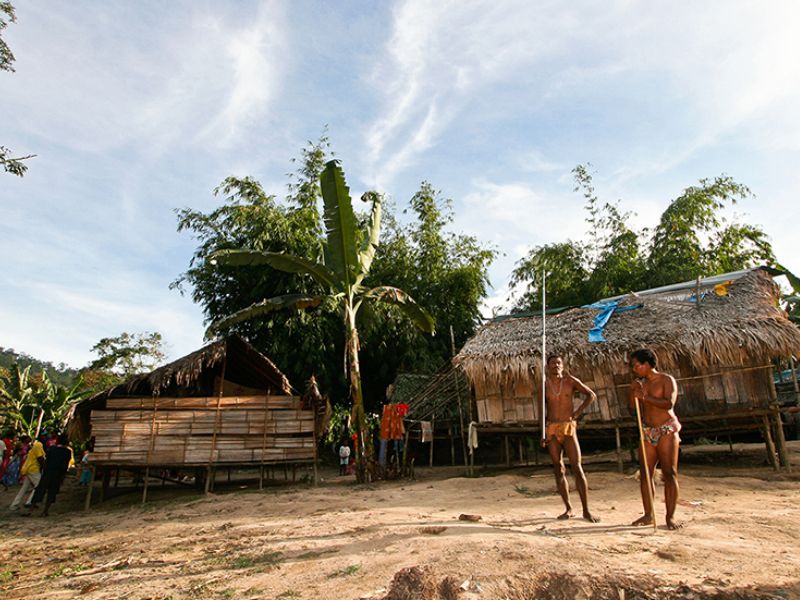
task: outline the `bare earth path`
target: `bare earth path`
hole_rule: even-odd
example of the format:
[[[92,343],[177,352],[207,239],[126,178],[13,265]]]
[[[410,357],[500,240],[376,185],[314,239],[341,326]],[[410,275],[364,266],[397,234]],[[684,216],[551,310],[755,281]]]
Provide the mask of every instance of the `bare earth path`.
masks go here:
[[[204,497],[181,495],[174,490],[156,490],[155,501],[141,508],[134,494],[107,502],[88,513],[76,510],[81,497],[68,491],[49,518],[0,516],[0,589],[4,598],[208,598],[579,598],[800,598],[800,475],[776,474],[766,467],[710,458],[694,461],[683,469],[678,517],[686,527],[673,533],[663,527],[663,488],[658,489],[659,530],[628,526],[641,512],[637,481],[606,466],[588,468],[592,511],[601,517],[601,523],[555,520],[562,509],[549,469],[519,468],[477,478],[462,478],[458,469],[442,468],[417,473],[419,479],[360,486],[326,472],[321,486],[285,485],[260,492],[251,488]],[[752,457],[764,451],[757,446],[737,446],[738,453]],[[796,471],[800,471],[800,442],[791,442]],[[458,520],[461,514],[480,515],[480,521]],[[7,505],[10,492],[0,496]]]

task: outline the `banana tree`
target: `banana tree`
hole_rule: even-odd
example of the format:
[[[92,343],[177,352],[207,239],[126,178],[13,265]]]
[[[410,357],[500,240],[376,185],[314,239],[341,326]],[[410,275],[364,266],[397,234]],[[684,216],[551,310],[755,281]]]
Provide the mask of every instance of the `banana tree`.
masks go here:
[[[247,249],[221,250],[212,255],[211,263],[227,266],[248,266],[267,265],[282,271],[310,275],[325,291],[325,295],[288,294],[263,300],[214,323],[208,328],[208,334],[213,335],[237,323],[286,308],[303,309],[318,306],[327,300],[332,300],[341,312],[346,331],[345,362],[349,378],[353,420],[358,430],[358,442],[356,454],[358,479],[363,482],[370,478],[368,464],[372,454],[371,438],[368,433],[362,392],[359,359],[359,340],[357,317],[359,310],[366,302],[382,302],[396,305],[422,331],[434,333],[433,318],[425,311],[405,292],[395,287],[381,286],[368,289],[362,284],[368,275],[379,243],[382,199],[378,193],[367,193],[361,198],[371,204],[368,221],[363,232],[359,227],[343,172],[338,162],[334,160],[327,163],[320,176],[324,212],[325,238],[321,260],[314,260],[282,253],[256,251]]]
[[[18,364],[14,364],[11,369],[0,377],[0,414],[15,430],[31,434],[31,426],[34,400],[34,389],[30,377],[31,365],[21,369]]]
[[[42,428],[50,431],[64,429],[66,415],[72,406],[90,394],[90,390],[79,390],[83,385],[83,380],[80,375],[71,385],[61,385],[53,382],[47,372],[42,371],[42,383],[39,390],[37,401],[38,407],[43,413]]]

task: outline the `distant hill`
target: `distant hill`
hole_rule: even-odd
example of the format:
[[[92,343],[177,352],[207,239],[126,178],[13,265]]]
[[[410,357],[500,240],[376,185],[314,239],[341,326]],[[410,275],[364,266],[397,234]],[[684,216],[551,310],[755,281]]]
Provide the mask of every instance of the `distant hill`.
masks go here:
[[[47,361],[43,361],[23,353],[18,353],[12,348],[6,348],[0,347],[0,368],[4,368],[9,369],[15,362],[23,368],[31,364],[31,374],[38,373],[43,370],[46,370],[52,381],[57,384],[66,385],[70,384],[78,374],[78,370],[69,367],[63,363],[55,365]]]

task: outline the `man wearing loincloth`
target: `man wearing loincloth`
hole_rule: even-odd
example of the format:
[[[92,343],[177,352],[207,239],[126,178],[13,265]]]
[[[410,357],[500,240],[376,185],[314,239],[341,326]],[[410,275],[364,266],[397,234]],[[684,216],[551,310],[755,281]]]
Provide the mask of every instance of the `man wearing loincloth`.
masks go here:
[[[635,521],[632,525],[652,525],[654,514],[651,499],[654,495],[653,475],[656,463],[660,464],[665,489],[666,519],[667,528],[674,530],[682,526],[674,521],[674,517],[679,491],[677,476],[681,425],[674,412],[677,395],[677,387],[674,377],[656,370],[657,360],[655,355],[650,349],[639,349],[630,354],[630,364],[635,378],[629,389],[629,403],[631,410],[635,412],[635,402],[638,397],[641,412],[644,440],[644,457],[640,448],[640,490],[645,514]],[[644,468],[650,473],[651,491],[647,489],[647,479]]]
[[[587,482],[581,463],[581,453],[577,433],[577,421],[592,401],[596,400],[596,394],[578,379],[564,373],[563,357],[552,354],[547,361],[547,374],[545,384],[545,393],[547,405],[547,420],[546,439],[541,443],[547,446],[553,465],[558,490],[566,507],[566,511],[557,518],[564,520],[574,516],[569,494],[569,489],[565,474],[563,455],[566,450],[583,508],[583,518],[591,522],[599,521],[589,512],[587,496]],[[588,396],[576,411],[573,404],[573,397],[576,392],[584,394]]]

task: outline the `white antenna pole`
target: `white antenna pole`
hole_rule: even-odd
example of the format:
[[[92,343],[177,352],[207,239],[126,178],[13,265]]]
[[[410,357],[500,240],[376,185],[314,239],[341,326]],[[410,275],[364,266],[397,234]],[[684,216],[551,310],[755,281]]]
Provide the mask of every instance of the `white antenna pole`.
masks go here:
[[[542,413],[542,428],[541,433],[543,442],[546,438],[546,317],[545,313],[546,301],[546,273],[543,268],[542,275],[542,341],[541,358],[542,362],[541,373],[541,381],[542,391],[541,398],[542,405],[541,409]]]

